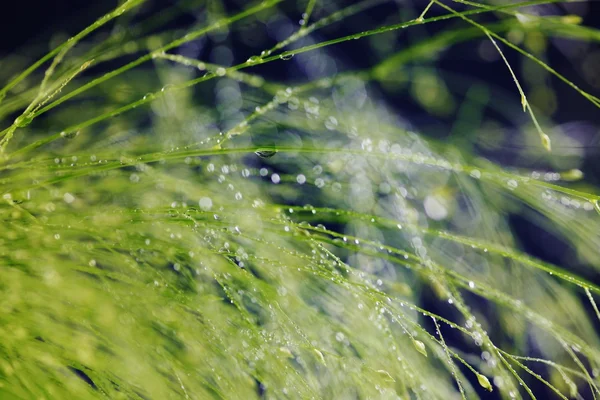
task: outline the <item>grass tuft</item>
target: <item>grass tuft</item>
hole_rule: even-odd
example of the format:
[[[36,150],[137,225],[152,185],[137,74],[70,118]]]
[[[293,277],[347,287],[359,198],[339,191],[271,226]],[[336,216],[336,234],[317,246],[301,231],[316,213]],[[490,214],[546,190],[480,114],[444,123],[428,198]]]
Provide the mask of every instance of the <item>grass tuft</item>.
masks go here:
[[[338,2],[269,0],[243,5],[188,0],[175,7],[128,0],[43,56],[27,48],[27,66],[18,56],[3,57],[0,73],[0,213],[2,217],[0,298],[0,399],[125,398],[129,399],[374,398],[392,399],[551,398],[598,398],[600,379],[599,297],[600,193],[557,115],[560,94],[574,92],[584,107],[600,107],[584,62],[581,77],[556,62],[551,50],[566,41],[592,46],[600,41],[600,32],[560,0],[535,0],[513,3],[434,0],[413,6],[380,0]],[[468,58],[458,69],[455,58]]]

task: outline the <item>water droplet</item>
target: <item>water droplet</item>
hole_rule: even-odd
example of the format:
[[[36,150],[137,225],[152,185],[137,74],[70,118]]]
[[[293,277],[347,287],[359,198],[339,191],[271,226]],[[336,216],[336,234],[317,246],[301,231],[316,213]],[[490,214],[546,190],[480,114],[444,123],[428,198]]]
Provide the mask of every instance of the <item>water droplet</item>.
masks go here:
[[[479,179],[481,176],[481,172],[479,170],[475,169],[470,172],[470,176],[476,179]]]
[[[434,220],[441,220],[445,219],[448,215],[448,211],[445,205],[443,200],[437,196],[427,195],[424,201],[424,208],[426,213],[428,217]]]
[[[65,131],[60,132],[60,136],[67,139],[71,139],[76,137],[79,135],[79,131],[73,131],[69,132]]]
[[[325,127],[329,130],[334,130],[338,126],[338,122],[336,118],[332,116],[329,116],[325,122]]]
[[[211,198],[207,197],[201,197],[199,201],[199,205],[202,210],[207,211],[211,209],[213,204]]]
[[[493,389],[490,382],[486,376],[481,374],[477,373],[477,378],[480,385],[487,390],[491,392]]]
[[[415,339],[413,339],[413,344],[417,351],[426,357],[427,357],[427,351],[425,346],[423,342]]]
[[[541,137],[542,145],[546,151],[551,151],[551,140],[548,135],[544,134],[541,134]]]
[[[560,173],[560,176],[561,180],[566,181],[576,181],[582,179],[584,175],[582,171],[578,169],[573,169]]]
[[[32,122],[33,118],[33,116],[32,114],[28,114],[26,115],[22,115],[16,118],[14,122],[14,126],[15,125],[18,127],[24,127],[28,125]]]
[[[313,349],[316,354],[318,357],[320,362],[324,364],[326,364],[325,361],[325,359],[322,353],[322,352],[317,349]]]
[[[277,150],[273,149],[260,149],[256,151],[255,150],[255,154],[260,157],[263,158],[270,158],[274,156],[277,152]]]
[[[261,61],[261,58],[257,56],[251,56],[247,61],[247,63],[252,65],[255,64],[256,64]]]
[[[295,55],[292,53],[286,53],[288,52],[280,54],[280,59],[283,60],[290,60]]]
[[[66,192],[63,196],[64,201],[69,204],[73,203],[75,201],[75,197],[70,193]]]

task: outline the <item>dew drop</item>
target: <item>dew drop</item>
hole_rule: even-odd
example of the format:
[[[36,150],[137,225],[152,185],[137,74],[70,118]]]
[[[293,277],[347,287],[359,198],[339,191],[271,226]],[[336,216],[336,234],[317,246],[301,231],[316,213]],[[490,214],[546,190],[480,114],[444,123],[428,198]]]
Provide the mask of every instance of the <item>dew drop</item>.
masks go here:
[[[482,387],[491,392],[493,389],[491,384],[487,377],[484,375],[477,373],[477,376],[478,382]]]
[[[325,359],[322,353],[322,352],[317,349],[313,349],[317,356],[319,360],[322,364],[326,364]]]
[[[26,115],[22,115],[16,118],[14,122],[14,126],[15,125],[18,127],[24,127],[28,125],[33,121],[33,117],[32,114],[28,114]]]
[[[199,205],[202,210],[207,211],[211,209],[213,204],[211,198],[207,197],[201,197],[199,201]]]
[[[325,122],[325,127],[329,130],[334,130],[338,126],[338,122],[336,118],[332,116],[329,116]]]
[[[255,154],[260,157],[263,158],[270,158],[274,156],[277,152],[277,150],[273,149],[260,149],[256,151],[255,150]]]
[[[424,201],[424,208],[426,213],[428,217],[434,220],[441,220],[445,219],[448,215],[448,211],[444,204],[443,200],[436,196],[427,195]]]
[[[75,201],[75,197],[70,193],[66,192],[63,196],[64,201],[69,204],[73,203]]]
[[[481,172],[479,170],[475,169],[470,172],[470,176],[476,179],[479,179],[481,176]]]
[[[546,151],[551,151],[551,140],[548,135],[544,134],[541,134],[541,139],[542,145]]]
[[[424,343],[421,341],[414,339],[412,340],[413,344],[417,351],[426,357],[427,357],[427,351]]]
[[[60,132],[60,136],[67,139],[71,139],[76,137],[79,133],[79,131],[73,131],[69,132],[65,131]]]
[[[584,176],[583,172],[579,169],[572,169],[567,171],[560,173],[560,179],[564,181],[574,181],[581,180]]]
[[[251,56],[247,61],[248,64],[255,64],[261,61],[261,58],[257,56]]]

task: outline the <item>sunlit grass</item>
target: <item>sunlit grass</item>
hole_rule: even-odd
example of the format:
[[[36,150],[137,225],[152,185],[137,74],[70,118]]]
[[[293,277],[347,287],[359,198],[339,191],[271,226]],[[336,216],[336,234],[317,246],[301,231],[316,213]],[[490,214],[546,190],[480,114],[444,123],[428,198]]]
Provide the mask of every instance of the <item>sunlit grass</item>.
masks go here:
[[[133,18],[145,1],[130,0],[27,67],[0,68],[1,165],[2,215],[0,301],[0,394],[1,399],[130,398],[326,398],[452,399],[457,398],[595,398],[600,395],[599,285],[600,193],[586,181],[577,164],[555,170],[523,170],[500,165],[483,158],[473,142],[503,141],[492,128],[513,120],[519,137],[552,163],[557,144],[569,139],[527,92],[533,86],[523,78],[523,63],[581,95],[581,102],[600,106],[600,101],[550,64],[538,42],[558,37],[595,44],[600,33],[567,13],[539,16],[537,7],[560,2],[544,0],[505,4],[433,1],[407,11],[378,0],[341,3],[263,1],[228,14],[220,3],[186,2],[186,7],[202,10],[201,22],[181,30],[169,27],[187,8],[173,8]],[[490,44],[513,87],[503,87],[438,68],[436,55],[468,41]],[[583,267],[575,269],[534,258],[519,245],[507,217],[519,213],[564,240]],[[329,50],[341,44],[363,43],[386,35],[403,44],[375,52],[367,67],[347,66]],[[411,117],[389,99],[405,95],[429,118],[453,121],[442,128],[456,135],[441,141],[412,123]],[[355,31],[350,22],[379,6],[398,11],[386,22]],[[276,68],[303,71],[289,78],[272,77]],[[209,58],[190,55],[204,45],[214,49]],[[279,22],[284,26],[275,41],[265,33]],[[458,94],[454,83],[463,81],[475,88]],[[399,35],[415,30],[417,41]],[[446,28],[425,30],[442,22]]]

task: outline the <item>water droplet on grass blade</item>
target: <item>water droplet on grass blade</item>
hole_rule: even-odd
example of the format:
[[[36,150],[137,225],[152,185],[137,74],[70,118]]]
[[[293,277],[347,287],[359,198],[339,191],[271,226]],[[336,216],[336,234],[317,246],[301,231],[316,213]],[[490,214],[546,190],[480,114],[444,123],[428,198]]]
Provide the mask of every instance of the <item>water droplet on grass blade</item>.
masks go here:
[[[426,357],[428,356],[426,348],[423,342],[419,340],[413,339],[413,344],[417,351]]]
[[[572,169],[567,171],[560,173],[560,179],[564,181],[576,181],[582,179],[584,175],[582,171],[578,169]]]
[[[15,119],[14,124],[18,127],[24,127],[30,124],[33,120],[33,116],[30,112],[29,114],[21,115]]]
[[[547,134],[541,134],[541,139],[542,145],[546,151],[551,151],[551,140]]]
[[[313,349],[317,356],[320,362],[325,365],[326,364],[325,359],[321,351],[317,349]]]
[[[277,150],[273,149],[260,149],[256,151],[255,150],[255,154],[260,157],[263,158],[270,158],[274,156],[277,152]]]
[[[577,25],[581,24],[582,20],[582,17],[578,15],[565,15],[560,18],[561,22],[565,24],[573,25]]]
[[[390,373],[384,370],[377,370],[376,372],[380,374],[384,377],[384,379],[390,382],[396,382],[396,380],[392,377]]]
[[[79,131],[72,131],[70,132],[64,131],[60,133],[60,136],[67,139],[71,139],[77,137],[79,133]]]
[[[486,376],[481,374],[477,373],[477,376],[478,382],[482,387],[491,392],[493,389],[490,382]]]
[[[248,64],[255,64],[261,61],[262,61],[260,57],[256,56],[251,56],[247,61]]]

